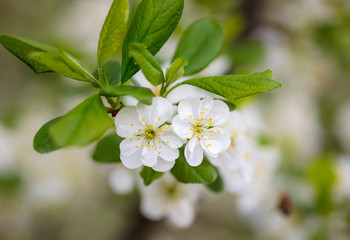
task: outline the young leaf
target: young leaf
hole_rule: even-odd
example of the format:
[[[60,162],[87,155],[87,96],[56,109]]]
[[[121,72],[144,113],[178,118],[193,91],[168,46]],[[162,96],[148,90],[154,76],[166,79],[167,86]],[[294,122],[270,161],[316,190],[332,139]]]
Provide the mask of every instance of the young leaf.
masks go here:
[[[67,53],[62,50],[58,50],[55,52],[34,52],[28,55],[30,56],[28,57],[50,68],[51,70],[69,78],[76,79],[76,80],[93,82],[96,81],[93,76],[78,63],[76,59],[75,59]]]
[[[143,179],[144,185],[146,186],[150,185],[153,181],[161,177],[164,173],[162,172],[158,172],[149,167],[146,166],[145,165],[140,173],[140,175]]]
[[[121,71],[120,63],[117,61],[108,61],[103,64],[100,78],[101,78],[105,79],[102,81],[106,82],[107,86],[116,86],[120,81],[120,69]]]
[[[113,121],[108,115],[100,97],[96,93],[85,100],[61,118],[49,128],[49,133],[52,137],[55,143],[59,146],[82,145],[86,145],[96,140],[102,136],[107,129],[113,125]]]
[[[147,46],[147,48],[152,55],[156,54],[168,39],[177,25],[182,13],[184,2],[184,0],[142,0],[142,1],[137,8],[124,42],[122,54],[122,82],[125,82],[133,76],[140,68],[135,63],[133,58],[129,54],[129,43],[136,42],[142,43]]]
[[[152,104],[152,100],[154,96],[154,95],[150,89],[148,88],[133,86],[127,86],[123,85],[121,86],[117,86],[104,88],[100,90],[100,95],[104,96],[115,97],[120,96],[124,96],[128,95],[134,97],[139,100],[145,103],[146,104]]]
[[[53,119],[46,123],[39,129],[34,138],[33,145],[34,148],[37,152],[42,153],[48,153],[56,150],[60,148],[53,140],[49,132],[49,128],[58,121],[61,117],[56,117],[58,118]]]
[[[224,39],[224,32],[223,28],[217,20],[210,18],[205,18],[195,22],[187,28],[182,37],[179,43],[174,56],[173,60],[179,57],[183,57],[188,59],[188,64],[185,68],[185,75],[189,75],[197,73],[203,69],[218,56]]]
[[[92,157],[96,162],[107,163],[113,163],[120,162],[120,151],[119,144],[124,139],[120,137],[115,133],[111,133],[100,140],[96,146]]]
[[[65,76],[75,79],[83,81],[94,81],[94,77],[90,74],[73,58],[63,51],[45,44],[44,44],[31,40],[25,38],[8,35],[0,35],[0,43],[12,53],[16,56],[31,68],[32,68],[34,72],[38,74],[42,73],[55,71]]]
[[[188,64],[188,60],[184,58],[180,57],[181,58],[177,58],[170,67],[166,69],[166,82],[168,86],[180,78],[184,75],[184,67]]]
[[[184,152],[182,147],[180,150],[180,155],[178,159],[176,161],[174,166],[171,170],[171,172],[175,177],[178,181],[185,183],[198,183],[209,184],[213,182],[214,182],[218,175],[215,168],[205,157],[202,162],[199,166],[195,167],[191,167],[187,162],[184,156]]]
[[[224,187],[224,183],[222,178],[218,170],[216,169],[218,168],[215,168],[217,173],[217,177],[214,182],[210,183],[211,184],[206,184],[206,187],[210,189],[212,191],[218,193],[222,191]]]
[[[236,109],[236,105],[229,101],[219,99],[222,101],[229,107],[229,110],[230,112],[235,110]]]
[[[155,58],[153,56],[147,49],[145,45],[140,43],[130,43],[129,47],[130,51],[129,52],[131,56],[135,59],[136,63],[141,69],[147,80],[154,86],[161,84],[165,81],[163,72],[159,64]]]
[[[232,102],[240,98],[250,96],[259,93],[270,91],[274,89],[282,87],[282,84],[274,79],[271,70],[266,70],[268,71],[244,75],[234,75],[218,76],[198,78],[190,79],[183,82],[180,84],[187,84],[195,86],[219,95],[227,99]]]
[[[31,68],[32,68],[34,72],[38,74],[46,72],[51,72],[52,70],[48,67],[32,59],[28,56],[30,53],[37,52],[53,52],[57,51],[57,49],[48,45],[43,44],[35,41],[20,37],[8,35],[0,35],[0,43],[8,50],[26,64]]]
[[[127,27],[128,11],[128,0],[114,0],[106,18],[100,33],[100,36],[98,45],[97,58],[99,69],[101,69],[103,64],[106,59],[110,57],[117,52],[123,41],[125,36]]]

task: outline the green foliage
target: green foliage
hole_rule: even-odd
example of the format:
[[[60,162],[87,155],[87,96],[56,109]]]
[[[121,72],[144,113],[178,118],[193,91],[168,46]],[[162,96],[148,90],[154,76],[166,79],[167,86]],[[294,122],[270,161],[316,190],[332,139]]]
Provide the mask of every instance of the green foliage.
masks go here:
[[[223,103],[224,101],[225,103],[229,108],[229,110],[230,112],[235,110],[236,109],[236,105],[229,101],[223,100],[222,99]]]
[[[101,73],[100,78],[104,80],[102,80],[106,85],[107,86],[116,86],[120,81],[120,75],[121,67],[119,62],[117,61],[108,61],[103,64]]]
[[[71,56],[62,50],[31,40],[25,38],[8,35],[0,35],[0,43],[12,53],[34,70],[38,74],[46,72],[51,72],[53,71],[74,79],[84,81],[94,81],[94,77],[90,74]]]
[[[57,118],[51,120],[44,124],[39,130],[34,137],[33,146],[36,151],[40,153],[48,153],[56,150],[60,148],[54,141],[51,136],[49,132],[50,127],[58,121],[61,117],[57,117]]]
[[[187,84],[195,86],[219,95],[223,97],[232,102],[240,98],[250,96],[259,93],[267,92],[282,86],[282,84],[274,79],[271,70],[266,70],[268,71],[256,73],[244,75],[234,75],[218,76],[197,78],[186,80],[180,84]]]
[[[184,75],[184,67],[188,64],[188,60],[184,58],[180,57],[181,58],[177,58],[170,67],[166,69],[166,77],[165,75],[166,80],[166,84],[169,85],[171,84],[180,78]]]
[[[161,177],[164,173],[162,172],[158,172],[149,167],[146,166],[145,165],[140,173],[140,175],[143,179],[144,185],[146,186],[150,185],[153,181]]]
[[[23,185],[23,180],[20,174],[16,172],[10,171],[5,171],[7,172],[2,171],[0,174],[0,193],[14,193],[21,189],[21,188]]]
[[[131,78],[140,68],[135,63],[133,58],[129,54],[129,44],[133,42],[143,43],[152,55],[156,54],[168,39],[176,27],[181,16],[184,4],[184,0],[142,0],[137,9],[134,17],[129,28],[123,45],[122,60],[122,82],[124,82]]]
[[[215,169],[217,173],[217,177],[214,182],[210,183],[211,184],[206,184],[205,186],[212,191],[217,193],[221,192],[224,188],[224,183],[222,178],[218,170],[217,169],[216,167]]]
[[[130,86],[120,85],[122,86],[117,86],[104,88],[100,90],[100,95],[105,96],[113,97],[120,96],[126,96],[128,95],[134,97],[140,101],[144,102],[146,104],[152,104],[152,99],[154,95],[150,89],[148,88],[134,86]]]
[[[213,183],[216,179],[218,175],[216,169],[205,157],[202,162],[199,166],[195,167],[190,166],[187,162],[184,155],[184,150],[183,146],[180,150],[180,155],[178,159],[176,161],[174,166],[171,170],[171,172],[175,177],[178,181],[185,183],[199,183],[208,184]]]
[[[105,60],[114,55],[122,44],[126,33],[127,28],[128,12],[129,12],[128,5],[128,0],[114,0],[106,18],[100,33],[100,36],[98,46],[97,56],[98,68],[101,69],[103,64]]]
[[[0,43],[13,54],[35,71],[38,74],[46,72],[50,72],[53,70],[48,67],[29,57],[29,54],[36,52],[56,52],[57,49],[45,44],[44,44],[31,40],[25,38],[8,35],[0,35]]]
[[[105,163],[113,163],[120,162],[120,150],[119,146],[123,138],[119,137],[116,133],[111,133],[100,140],[96,146],[93,153],[93,158],[96,162]]]
[[[224,38],[224,30],[220,23],[214,19],[210,18],[205,18],[200,20],[199,20],[192,24],[188,28],[184,33],[179,43],[174,56],[173,60],[179,57],[182,57],[188,59],[188,64],[185,68],[185,75],[189,75],[197,73],[203,69],[219,55]]]
[[[334,169],[333,160],[330,155],[325,155],[315,161],[308,170],[307,175],[314,187],[316,192],[316,202],[315,206],[318,212],[323,214],[327,214],[331,212],[333,207],[332,194],[333,188],[336,182],[336,174]]]
[[[50,134],[57,145],[63,147],[63,146],[80,145],[86,145],[96,140],[102,136],[107,129],[113,125],[113,121],[112,120],[107,113],[105,108],[98,94],[94,94],[85,100],[65,115],[61,117],[58,121],[50,126],[49,131]]]
[[[130,51],[129,52],[131,56],[135,58],[135,63],[138,64],[147,80],[154,86],[161,84],[165,81],[163,72],[159,64],[155,58],[153,56],[147,49],[145,45],[140,43],[130,43],[129,47]]]
[[[42,64],[50,68],[51,70],[69,78],[76,79],[76,80],[94,82],[95,80],[93,76],[86,70],[71,56],[67,53],[60,49],[55,52],[34,52],[30,54],[29,53],[29,57]]]

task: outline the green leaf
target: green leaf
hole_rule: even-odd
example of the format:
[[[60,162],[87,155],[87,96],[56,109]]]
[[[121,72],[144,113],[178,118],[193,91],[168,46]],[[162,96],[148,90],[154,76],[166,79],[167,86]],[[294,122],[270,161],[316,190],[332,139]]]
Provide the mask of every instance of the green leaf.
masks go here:
[[[217,173],[217,177],[214,182],[210,183],[211,184],[206,184],[206,187],[210,189],[212,191],[218,193],[222,191],[224,187],[224,183],[222,178],[218,170],[216,169],[218,168],[215,168]]]
[[[106,18],[100,33],[99,44],[98,42],[97,61],[100,70],[103,64],[106,59],[114,55],[122,44],[126,33],[127,28],[128,12],[129,12],[128,5],[128,0],[114,0]]]
[[[49,132],[53,139],[56,144],[61,147],[65,146],[76,145],[86,145],[96,140],[102,136],[107,129],[113,125],[113,120],[109,117],[100,97],[96,93],[85,100],[61,118],[49,128]]]
[[[268,71],[244,75],[234,75],[218,76],[198,78],[190,79],[183,82],[180,84],[187,84],[195,86],[219,95],[227,99],[232,102],[240,98],[250,96],[259,93],[270,91],[274,89],[282,87],[282,84],[274,79],[271,70],[266,70]]]
[[[224,102],[229,108],[229,110],[230,112],[235,110],[236,109],[236,105],[231,102],[224,100],[218,99]]]
[[[94,82],[95,80],[93,76],[78,63],[76,59],[75,59],[67,53],[62,50],[58,50],[55,52],[34,52],[28,55],[30,58],[50,68],[51,70],[69,78],[76,79],[76,80]]]
[[[122,56],[122,82],[125,82],[133,76],[140,68],[135,63],[133,58],[129,54],[129,44],[133,42],[143,43],[152,55],[156,54],[168,39],[176,27],[181,16],[184,4],[184,0],[142,0],[142,1],[137,8],[124,42]]]
[[[100,78],[104,79],[103,80],[107,85],[108,86],[116,86],[120,81],[120,75],[121,67],[119,62],[117,61],[108,61],[103,64]]]
[[[107,163],[113,163],[120,162],[120,147],[119,149],[120,142],[124,139],[120,137],[115,133],[111,133],[100,140],[96,146],[92,156],[93,158],[96,162]]]
[[[182,147],[180,150],[180,155],[178,159],[176,161],[174,166],[171,170],[171,172],[175,177],[178,181],[185,183],[199,183],[208,184],[213,183],[218,176],[215,167],[205,158],[204,157],[203,162],[199,166],[195,167],[190,166],[187,162],[184,155],[184,151]]]
[[[130,43],[129,47],[130,51],[129,52],[132,57],[134,57],[136,64],[138,64],[147,80],[153,85],[156,86],[163,83],[165,81],[163,72],[159,64],[155,58],[153,56],[147,49],[145,45],[140,43]]]
[[[189,75],[194,74],[200,71],[206,67],[211,62],[217,57],[221,49],[224,38],[224,30],[220,23],[216,20],[211,18],[205,18],[197,21],[188,27],[181,38],[175,53],[173,60],[179,57],[183,57],[188,59],[188,64],[185,68],[185,75]]]
[[[89,73],[72,57],[68,54],[63,51],[45,44],[44,44],[31,40],[25,38],[8,35],[0,35],[0,43],[12,53],[34,70],[37,74],[54,71],[59,73],[67,77],[83,81],[89,81],[93,82],[95,80],[93,76]]]
[[[168,86],[180,78],[184,75],[184,67],[188,64],[188,60],[184,58],[180,57],[181,58],[177,58],[170,67],[166,69],[166,82]]]
[[[54,141],[51,136],[49,132],[49,128],[58,121],[61,117],[57,117],[57,118],[51,120],[46,123],[39,129],[34,138],[33,145],[34,148],[37,152],[42,153],[48,153],[56,150],[60,148]]]
[[[330,213],[332,211],[333,207],[332,191],[336,183],[337,178],[335,170],[334,161],[334,156],[328,153],[313,161],[311,165],[307,172],[307,176],[313,185],[315,189],[316,201],[314,205],[319,213],[326,214]]]
[[[150,185],[153,181],[161,177],[164,173],[162,172],[158,172],[149,167],[146,166],[145,165],[140,173],[140,174],[143,179],[144,185],[146,186]]]
[[[154,95],[150,89],[148,88],[133,86],[127,86],[123,85],[121,86],[117,86],[104,88],[100,90],[100,95],[105,96],[113,97],[122,96],[126,96],[128,95],[134,97],[140,101],[144,102],[146,104],[152,104],[152,100],[154,96]]]
[[[46,72],[51,72],[52,70],[48,66],[44,65],[33,59],[29,57],[29,54],[35,52],[56,52],[57,49],[48,45],[24,38],[10,35],[0,35],[0,43],[8,50],[26,64],[31,68],[32,68],[34,72],[38,74]]]

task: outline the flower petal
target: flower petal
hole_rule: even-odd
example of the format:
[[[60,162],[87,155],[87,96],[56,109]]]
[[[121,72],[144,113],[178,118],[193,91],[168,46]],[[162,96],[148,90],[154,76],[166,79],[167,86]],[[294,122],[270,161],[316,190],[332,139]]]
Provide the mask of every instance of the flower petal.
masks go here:
[[[127,137],[131,137],[140,130],[144,128],[139,124],[138,119],[138,115],[135,107],[125,107],[121,110],[120,110],[115,118],[115,121],[116,131],[118,135],[125,138]]]
[[[135,169],[141,166],[142,166],[142,150],[140,149],[133,154],[129,156],[125,156],[121,154],[120,157],[121,160],[124,166],[130,169]]]
[[[200,99],[198,98],[188,98],[179,102],[178,108],[178,112],[180,117],[182,120],[187,119],[191,119],[196,118],[198,117],[197,112],[198,107],[200,103]]]
[[[200,165],[203,159],[203,150],[200,145],[197,138],[193,138],[195,139],[190,140],[186,146],[185,149],[185,157],[190,166],[196,166]]]
[[[153,143],[149,143],[152,145],[145,146],[142,151],[142,162],[145,166],[152,167],[157,163],[157,160],[158,156],[155,150],[155,147]]]
[[[201,100],[201,101],[198,108],[198,115],[200,119],[205,118],[211,111],[214,105],[214,103],[213,98],[208,97]]]
[[[141,138],[125,138],[120,144],[120,150],[121,154],[125,156],[129,156],[137,151],[141,146],[144,142]],[[138,140],[139,139],[141,140]]]
[[[188,199],[179,199],[181,200],[175,202],[171,208],[169,208],[168,219],[167,219],[171,225],[175,226],[182,229],[187,228],[193,223],[195,216],[195,203],[192,201]]]
[[[153,169],[154,170],[160,172],[165,172],[169,170],[174,166],[175,162],[176,161],[167,161],[161,158],[158,158],[158,160],[156,164],[152,167]]]
[[[210,116],[214,125],[219,125],[225,122],[227,119],[229,115],[229,109],[227,105],[222,101],[218,100],[214,100],[212,109],[208,116]]]
[[[193,135],[193,131],[191,130],[191,126],[190,124],[183,121],[179,115],[175,116],[172,122],[172,126],[173,130],[179,137],[183,139],[187,139],[191,137]]]
[[[158,143],[156,143],[156,148],[158,152],[158,155],[162,158],[167,161],[175,161],[179,156],[179,152],[177,148],[172,148],[162,142]]]
[[[113,170],[109,176],[109,184],[113,191],[118,194],[127,194],[131,192],[133,190],[134,186],[134,177],[131,171],[127,169],[123,166],[121,164],[117,164],[117,165],[114,170]]]
[[[206,132],[204,137],[200,142],[200,143],[202,147],[209,155],[213,157],[217,157],[219,153],[220,153],[226,150],[229,146],[231,142],[230,136],[229,135],[225,133],[222,135],[219,133],[212,133]]]
[[[137,113],[138,111],[140,117],[139,121],[150,124],[155,128],[156,128],[161,125],[166,121],[170,121],[172,116],[174,112],[174,108],[170,101],[161,97],[154,97],[153,100],[152,105],[146,105],[140,101],[137,105]]]

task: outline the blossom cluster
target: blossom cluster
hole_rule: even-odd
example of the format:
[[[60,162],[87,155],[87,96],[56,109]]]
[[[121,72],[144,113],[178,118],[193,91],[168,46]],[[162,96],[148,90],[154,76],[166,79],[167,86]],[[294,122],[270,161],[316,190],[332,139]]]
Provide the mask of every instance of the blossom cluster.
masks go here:
[[[187,161],[190,166],[197,166],[201,164],[203,160],[203,151],[209,156],[215,158],[229,147],[231,140],[229,135],[219,126],[227,121],[229,114],[229,107],[222,101],[208,97],[203,99],[197,98],[191,98],[185,99],[179,102],[176,114],[176,107],[171,104],[169,100],[161,97],[154,97],[152,105],[146,105],[140,102],[135,106],[124,107],[115,118],[115,122],[117,134],[125,139],[120,143],[120,158],[122,162],[127,168],[134,169],[143,165],[150,167],[155,171],[164,172],[170,170],[174,165],[176,160],[179,156],[179,148],[185,144],[184,154]]]

